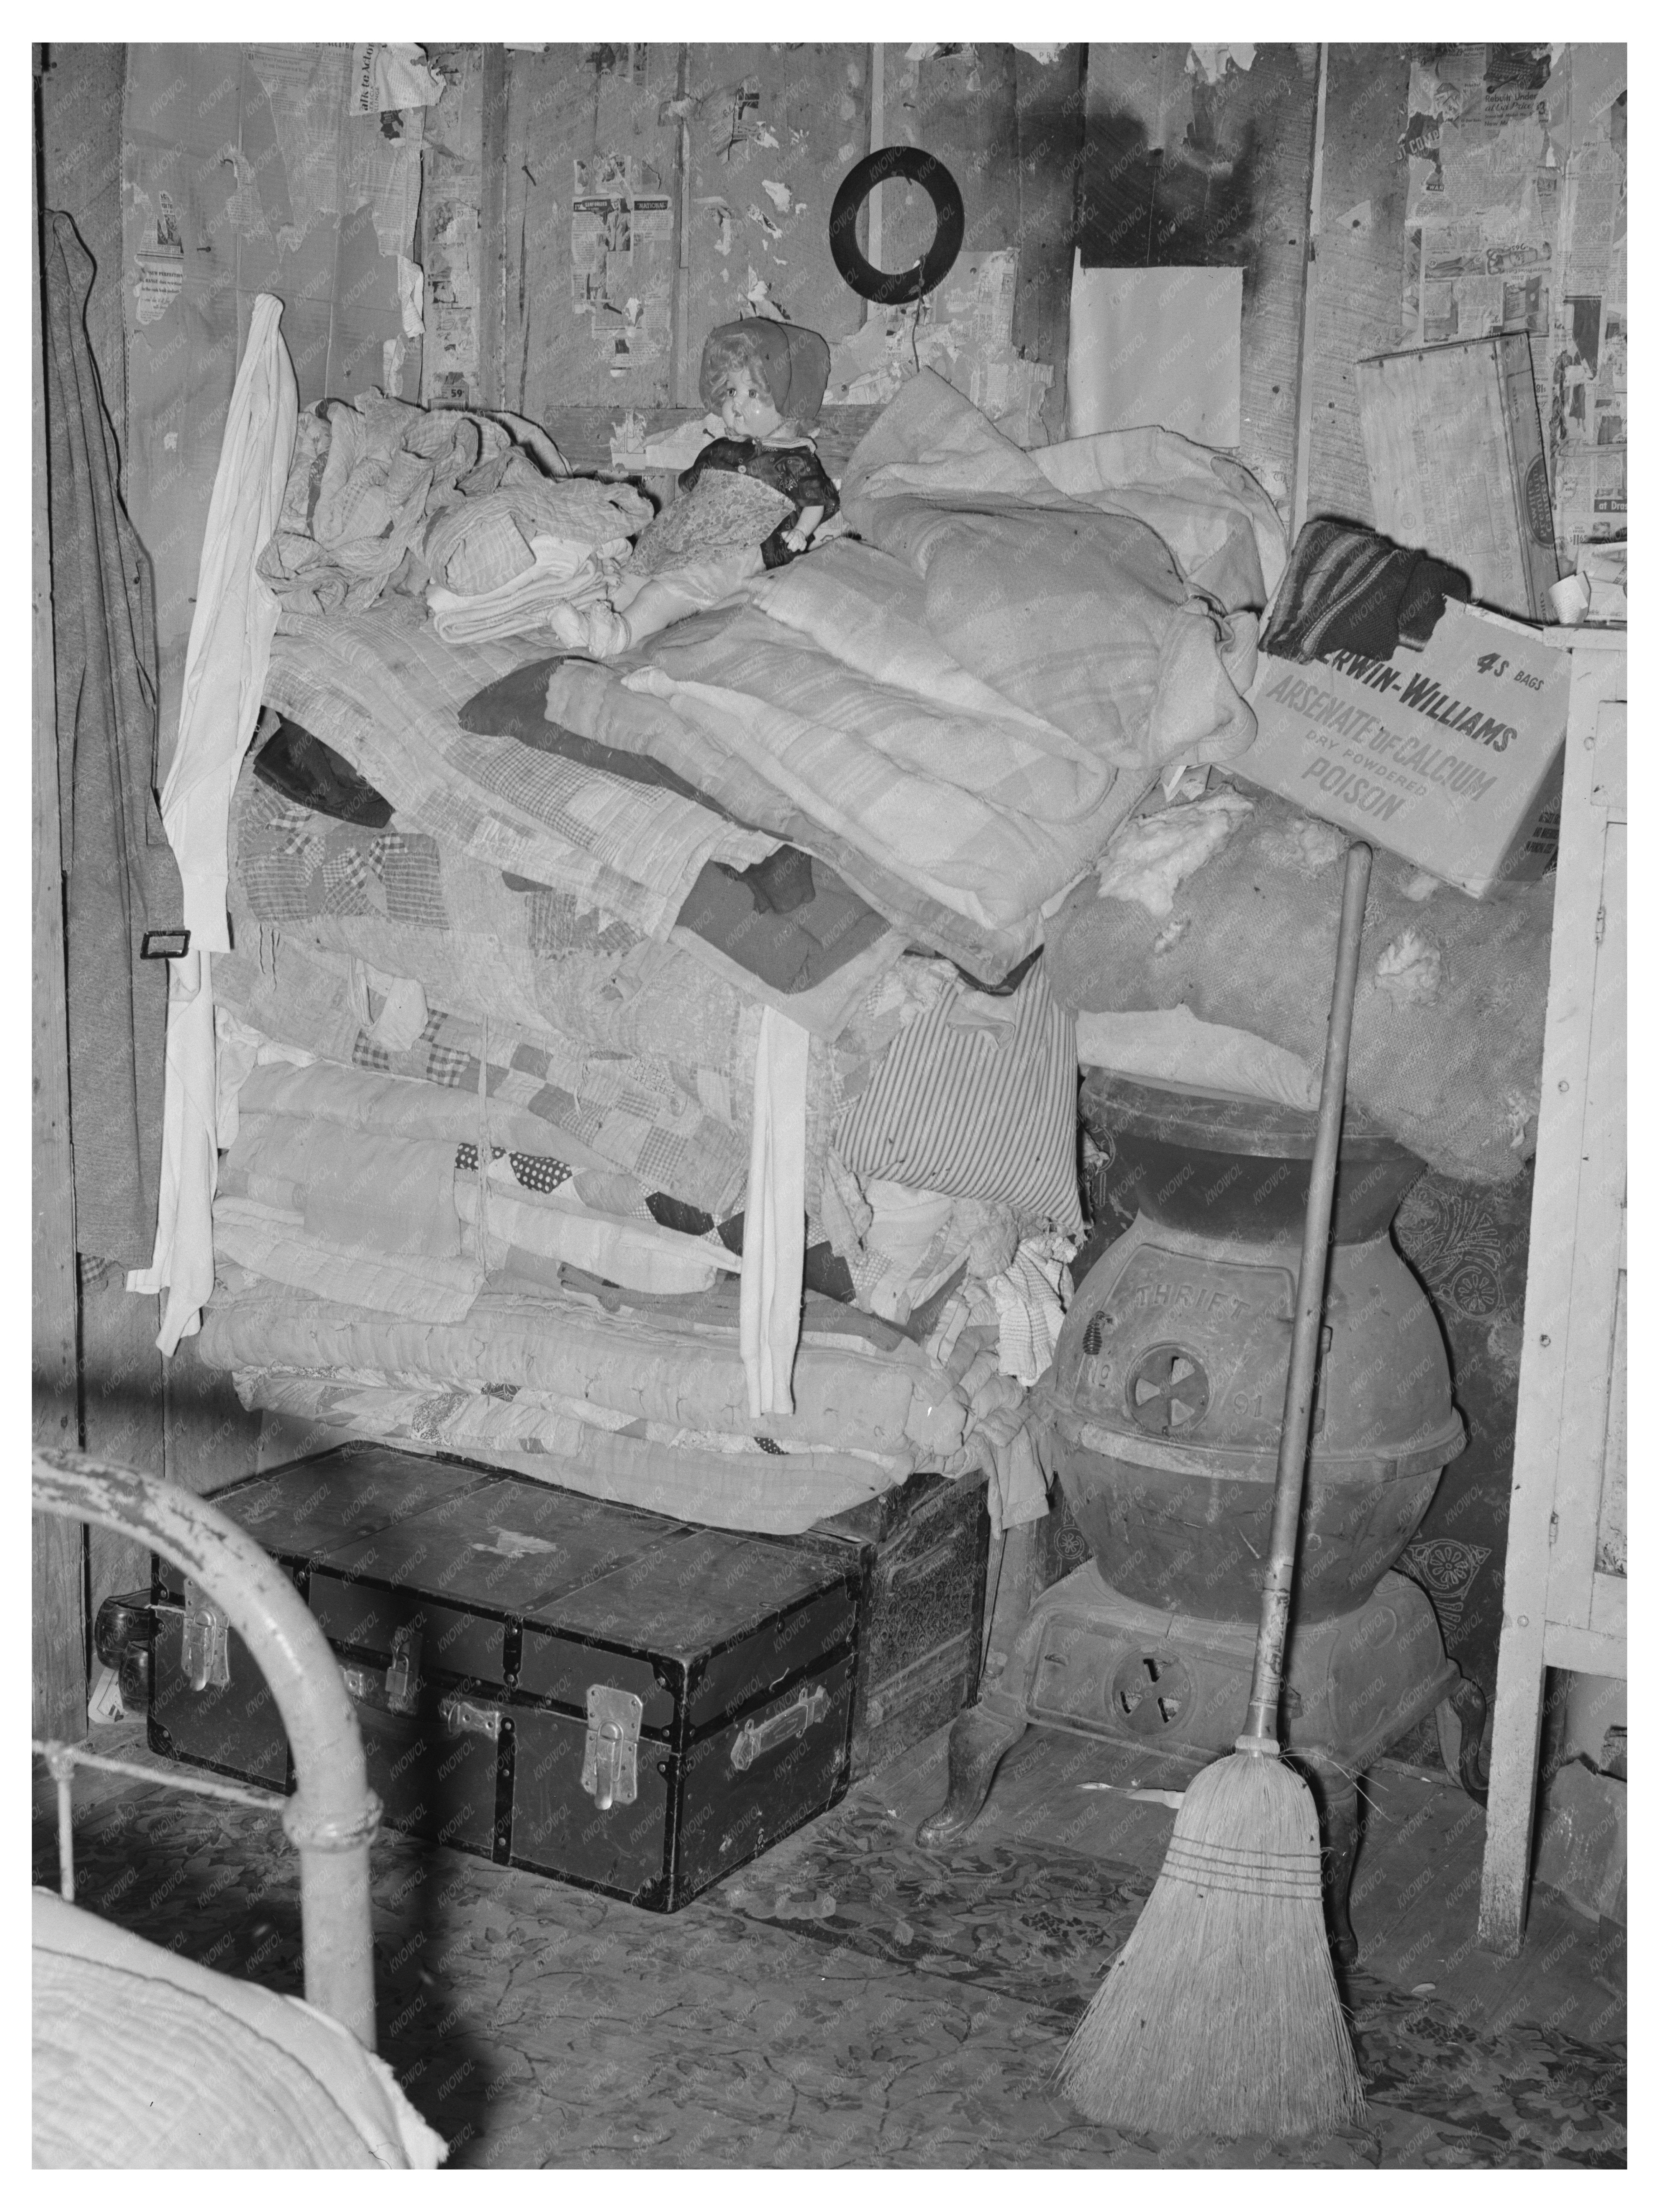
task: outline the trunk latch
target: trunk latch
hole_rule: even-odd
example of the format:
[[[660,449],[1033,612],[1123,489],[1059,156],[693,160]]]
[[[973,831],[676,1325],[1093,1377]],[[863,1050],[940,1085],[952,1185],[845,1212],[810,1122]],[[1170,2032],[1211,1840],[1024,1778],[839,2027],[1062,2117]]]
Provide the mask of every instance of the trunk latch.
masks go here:
[[[610,1686],[594,1684],[587,1688],[587,1724],[581,1783],[600,1811],[636,1801],[638,1747],[643,1707],[641,1697]]]
[[[227,1686],[229,1683],[228,1650],[229,1617],[194,1582],[185,1580],[181,1663],[192,1691]]]

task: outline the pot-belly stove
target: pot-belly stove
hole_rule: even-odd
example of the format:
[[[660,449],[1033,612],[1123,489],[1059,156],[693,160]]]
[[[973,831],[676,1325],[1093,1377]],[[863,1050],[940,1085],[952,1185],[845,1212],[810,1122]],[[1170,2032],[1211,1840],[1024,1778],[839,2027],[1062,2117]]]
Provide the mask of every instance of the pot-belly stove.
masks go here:
[[[947,1803],[920,1832],[924,1844],[945,1844],[963,1832],[981,1808],[1001,1757],[1033,1723],[1157,1754],[1157,1778],[1173,1787],[1230,1749],[1244,1724],[1271,1511],[1316,1117],[1285,1107],[1151,1089],[1095,1070],[1084,1085],[1082,1117],[1101,1157],[1095,1212],[1129,1222],[1080,1281],[1042,1391],[1066,1498],[1093,1558],[1039,1597],[1009,1654],[992,1654],[980,1700],[952,1729]],[[1464,1437],[1436,1314],[1390,1241],[1389,1224],[1423,1164],[1349,1111],[1339,1158],[1331,1256],[1279,1724],[1280,1742],[1315,1789],[1323,1825],[1337,1955],[1355,1955],[1346,1899],[1357,1834],[1358,1775],[1431,1713],[1474,1795],[1485,1698],[1446,1655],[1427,1596],[1394,1568]]]

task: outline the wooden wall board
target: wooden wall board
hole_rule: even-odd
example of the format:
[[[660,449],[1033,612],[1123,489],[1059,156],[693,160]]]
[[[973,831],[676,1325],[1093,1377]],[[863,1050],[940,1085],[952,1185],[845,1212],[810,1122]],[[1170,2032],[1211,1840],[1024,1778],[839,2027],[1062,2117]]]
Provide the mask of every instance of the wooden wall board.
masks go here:
[[[819,43],[784,46],[696,44],[690,48],[689,321],[684,340],[688,374],[684,399],[695,405],[696,369],[708,331],[750,311],[745,300],[751,272],[791,321],[818,331],[832,343],[860,328],[865,303],[842,281],[830,252],[829,217],[836,187],[848,169],[869,150],[870,49],[866,45]]]
[[[1623,1099],[1610,1111],[1612,1055],[1591,1083],[1597,989],[1616,994],[1623,981],[1600,961],[1609,933],[1598,921],[1607,897],[1605,870],[1622,864],[1622,845],[1609,839],[1613,808],[1624,792],[1596,786],[1597,725],[1606,702],[1621,697],[1626,673],[1623,633],[1555,632],[1573,650],[1528,1273],[1479,1927],[1480,1947],[1506,1957],[1519,1949],[1526,1926],[1546,1667],[1617,1675],[1626,1670],[1622,1622],[1596,1619],[1597,1575],[1589,1593],[1556,1582],[1555,1553],[1565,1540],[1569,1559],[1589,1557],[1599,1511],[1602,1455],[1586,1443],[1606,1436],[1605,1374],[1613,1348],[1610,1288],[1622,1255]],[[1586,1523],[1584,1542],[1563,1534],[1570,1522]],[[1586,1293],[1589,1271],[1604,1279],[1594,1297]]]
[[[836,270],[828,240],[829,213],[842,178],[870,146],[876,109],[884,143],[920,144],[945,161],[964,193],[967,253],[1018,249],[1012,355],[1047,362],[1056,372],[1041,419],[1049,438],[1060,434],[1077,170],[1082,154],[1082,48],[1072,46],[1047,67],[1002,44],[966,47],[913,63],[901,46],[805,43],[776,46],[698,43],[686,47],[553,47],[506,56],[503,402],[549,424],[566,410],[610,406],[613,422],[635,407],[659,428],[657,409],[696,405],[696,371],[707,331],[768,301],[836,343],[861,329],[867,308]],[[666,283],[674,318],[666,353],[619,367],[598,347],[595,318],[573,312],[578,261],[596,252],[591,236],[579,244],[571,191],[579,161],[589,183],[605,160],[633,167],[635,185],[669,203],[672,270],[665,270],[660,239],[641,247],[640,320],[648,323]],[[900,268],[919,258],[933,234],[933,204],[921,187],[896,181],[884,186],[881,266]]]
[[[31,584],[32,675],[32,902],[31,1325],[32,1441],[78,1447],[77,1318],[63,914],[63,885],[47,481],[40,210],[31,175],[33,548]],[[84,1532],[79,1523],[35,1515],[31,1521],[32,1727],[40,1736],[77,1739],[85,1732],[87,1687],[83,1601]]]
[[[885,143],[918,145],[943,161],[961,190],[965,212],[963,252],[981,253],[1019,246],[1021,207],[1017,54],[1012,45],[981,42],[911,64],[902,46],[888,45],[884,55]],[[904,270],[921,259],[934,234],[933,205],[924,186],[896,180],[884,186],[881,265],[887,270]]]
[[[50,46],[41,85],[41,155],[46,205],[70,214],[96,266],[86,314],[94,360],[125,468],[125,346],[121,281],[122,179],[120,125],[126,50],[120,45]],[[116,1271],[78,1283],[80,1346],[79,1413],[82,1442],[88,1452],[159,1474],[163,1471],[162,1360],[155,1343],[159,1324],[158,1301],[128,1296]],[[87,1530],[88,1583],[94,1610],[100,1596],[148,1579],[148,1554],[142,1546],[100,1528]]]
[[[119,1270],[111,1269],[81,1284],[81,1401],[84,1448],[89,1454],[158,1476],[166,1474],[164,1363],[156,1346],[161,1301],[126,1292]],[[148,1582],[149,1551],[137,1540],[95,1526],[88,1531],[89,1596],[93,1616],[102,1597]]]
[[[1320,229],[1313,241],[1304,359],[1312,426],[1304,510],[1310,517],[1333,516],[1370,526],[1375,514],[1361,430],[1356,365],[1362,357],[1389,350],[1401,343],[1401,262],[1409,170],[1398,144],[1406,125],[1410,52],[1404,46],[1334,44],[1329,46]]]
[[[1085,46],[1063,46],[1054,61],[1046,64],[1017,51],[1015,82],[1018,202],[1018,264],[1012,331],[1013,343],[1023,357],[1051,364],[1054,377],[1042,404],[1041,417],[1049,443],[1066,437],[1066,385],[1077,210],[1085,146]]]
[[[1241,458],[1289,517],[1295,465],[1297,386],[1300,356],[1317,82],[1316,46],[1258,45],[1249,70],[1231,71],[1212,86],[1187,67],[1188,46],[1174,43],[1153,46],[1091,46],[1089,55],[1079,242],[1085,267],[1239,266],[1244,270],[1241,362]]]
[[[125,73],[125,46],[118,44],[52,44],[46,48],[46,65],[40,79],[41,167],[45,208],[68,211],[96,266],[85,317],[91,349],[122,457],[122,488],[125,488],[125,342],[122,295],[121,116]]]
[[[416,254],[424,275],[424,307],[420,397],[425,406],[482,404],[485,384],[500,374],[486,363],[492,337],[498,363],[501,337],[491,330],[484,307],[486,245],[484,235],[484,80],[488,48],[473,44],[429,46],[428,59],[446,84],[442,95],[424,116],[421,202]],[[500,134],[498,113],[491,125]]]
[[[532,53],[516,50],[506,57],[505,404],[540,422],[555,408],[604,404],[623,411],[667,405],[671,393],[671,316],[678,245],[679,126],[669,110],[678,96],[681,49],[673,44],[629,46],[550,46]],[[647,216],[630,227],[621,196],[629,188],[649,204]],[[644,328],[629,339],[626,303],[638,299]],[[591,313],[575,313],[577,288],[607,304]],[[611,218],[594,210],[602,205],[618,210]]]
[[[1254,204],[1246,258],[1241,359],[1241,459],[1289,514],[1296,467],[1296,410],[1308,261],[1307,227],[1312,178],[1317,72],[1317,50],[1306,46],[1259,46],[1254,64],[1243,79],[1229,79],[1255,143]]]
[[[242,1408],[229,1373],[203,1365],[193,1338],[185,1338],[167,1364],[166,1377],[167,1475],[169,1480],[198,1494],[216,1490],[257,1468],[260,1417]]]

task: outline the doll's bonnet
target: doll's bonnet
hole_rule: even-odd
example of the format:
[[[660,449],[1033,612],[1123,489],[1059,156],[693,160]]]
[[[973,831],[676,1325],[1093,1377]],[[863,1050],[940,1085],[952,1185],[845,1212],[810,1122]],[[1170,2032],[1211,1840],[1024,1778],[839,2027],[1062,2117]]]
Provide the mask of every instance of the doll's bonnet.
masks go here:
[[[704,343],[700,374],[700,395],[705,407],[714,409],[726,377],[734,368],[745,367],[769,394],[783,420],[805,426],[817,420],[829,378],[831,355],[825,339],[814,331],[766,319],[752,318],[717,326]]]

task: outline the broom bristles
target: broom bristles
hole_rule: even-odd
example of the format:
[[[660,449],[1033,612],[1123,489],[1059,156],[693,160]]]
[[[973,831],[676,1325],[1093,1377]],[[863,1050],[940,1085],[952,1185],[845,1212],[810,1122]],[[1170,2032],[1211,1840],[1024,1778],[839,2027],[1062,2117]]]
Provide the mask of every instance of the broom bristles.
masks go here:
[[[1308,1785],[1275,1757],[1240,1752],[1203,1770],[1186,1789],[1162,1872],[1139,1921],[1075,2033],[1060,2066],[1060,2085],[1091,2119],[1133,2132],[1295,2136],[1347,2127],[1363,2117],[1364,2094],[1332,1967],[1322,1911],[1318,1819]]]

